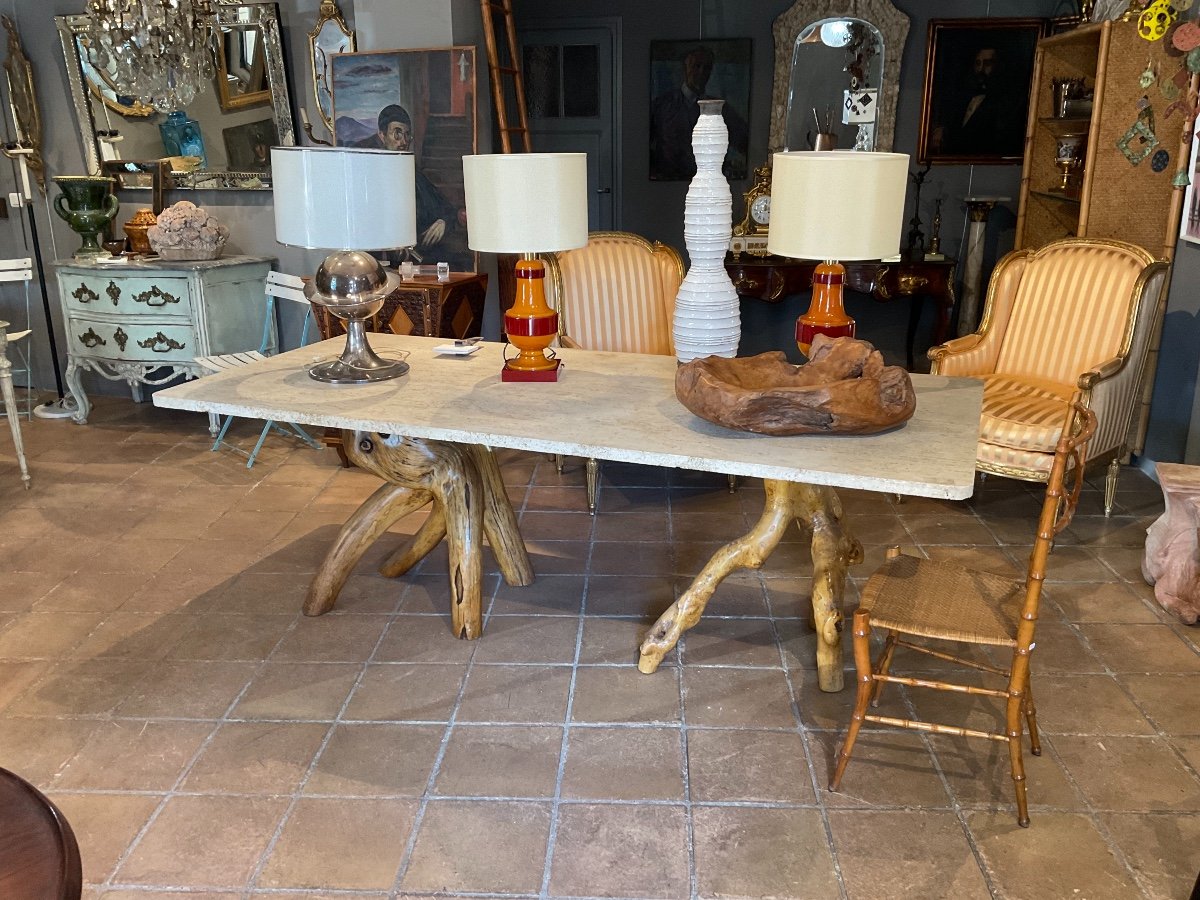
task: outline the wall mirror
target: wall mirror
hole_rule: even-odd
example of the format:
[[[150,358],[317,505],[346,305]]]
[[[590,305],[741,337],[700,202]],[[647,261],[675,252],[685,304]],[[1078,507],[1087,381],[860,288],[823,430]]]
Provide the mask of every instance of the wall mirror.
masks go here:
[[[262,32],[259,26],[247,21],[237,25],[222,25],[218,32],[219,44],[217,51],[217,86],[220,105],[223,111],[270,103],[271,96],[266,74]],[[249,8],[243,7],[239,10],[248,18],[250,14]]]
[[[893,142],[901,60],[910,20],[887,0],[798,0],[774,21],[775,58],[769,143],[771,150],[805,150],[829,145],[818,143],[818,133],[835,134],[837,149],[853,149],[859,136],[859,122],[867,125],[872,150],[891,151]],[[863,111],[855,112],[856,123],[843,124],[843,105],[850,90],[876,90],[866,106],[875,105],[869,124]]]
[[[222,46],[217,54],[217,82],[201,93],[185,112],[200,124],[208,166],[192,172],[172,171],[170,189],[270,189],[269,154],[261,152],[272,145],[295,145],[287,69],[281,43],[278,11],[274,2],[215,6]],[[110,142],[118,134],[120,140],[111,144],[122,159],[151,160],[166,156],[159,127],[167,116],[115,92],[110,81],[89,62],[87,51],[87,15],[69,15],[56,18],[86,164],[89,172],[99,172],[102,159],[112,158],[113,153],[101,152],[102,142]]]
[[[337,4],[332,0],[322,0],[317,19],[313,29],[308,33],[313,90],[320,116],[331,135],[334,128],[331,84],[330,57],[339,53],[351,53],[356,51],[355,34],[348,27]]]

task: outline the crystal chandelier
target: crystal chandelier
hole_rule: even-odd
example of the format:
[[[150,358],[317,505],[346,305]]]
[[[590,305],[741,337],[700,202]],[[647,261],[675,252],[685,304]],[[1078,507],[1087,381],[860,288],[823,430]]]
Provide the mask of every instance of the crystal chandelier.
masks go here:
[[[163,112],[186,108],[214,77],[213,42],[215,19],[209,0],[89,0],[88,13],[90,20],[87,48],[89,61],[108,78],[117,93],[135,98]]]

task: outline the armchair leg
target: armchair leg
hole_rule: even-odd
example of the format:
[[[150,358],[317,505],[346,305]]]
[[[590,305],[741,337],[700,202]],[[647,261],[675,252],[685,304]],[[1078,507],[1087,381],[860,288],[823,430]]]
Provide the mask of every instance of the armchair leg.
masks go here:
[[[588,458],[586,465],[587,500],[589,512],[595,515],[598,488],[599,468],[599,461],[594,458]]]
[[[1110,463],[1108,467],[1105,484],[1104,505],[1105,516],[1110,517],[1114,505],[1120,471],[1120,465],[1119,458],[1114,458]]]

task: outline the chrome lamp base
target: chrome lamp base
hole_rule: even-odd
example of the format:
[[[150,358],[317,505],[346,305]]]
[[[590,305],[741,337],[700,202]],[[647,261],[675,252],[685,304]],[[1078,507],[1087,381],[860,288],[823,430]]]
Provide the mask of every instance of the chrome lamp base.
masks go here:
[[[406,362],[384,359],[374,352],[367,342],[364,320],[349,318],[346,322],[347,332],[347,342],[342,354],[338,359],[316,365],[309,369],[309,376],[320,382],[338,384],[363,384],[388,380],[403,376],[409,371],[410,367]]]

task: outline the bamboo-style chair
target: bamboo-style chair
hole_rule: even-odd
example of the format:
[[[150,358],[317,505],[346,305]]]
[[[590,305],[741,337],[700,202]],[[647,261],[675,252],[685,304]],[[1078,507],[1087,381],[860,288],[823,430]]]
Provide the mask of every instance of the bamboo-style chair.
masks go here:
[[[830,785],[837,792],[863,722],[941,734],[985,738],[1008,743],[1020,827],[1029,825],[1022,746],[1022,717],[1028,727],[1031,753],[1040,755],[1041,749],[1030,682],[1030,659],[1047,561],[1054,537],[1069,523],[1077,506],[1082,486],[1086,444],[1096,430],[1097,418],[1077,393],[1073,398],[1055,452],[1025,581],[901,554],[896,547],[888,551],[888,560],[868,581],[853,620],[853,647],[858,686],[854,710]],[[922,721],[867,714],[868,704],[877,706],[883,687],[890,683],[1001,698],[1007,702],[1004,732],[984,731]],[[1007,678],[1007,689],[981,687],[891,675],[891,665],[897,645]],[[1008,670],[961,658],[899,636],[1011,648],[1013,656]],[[871,665],[869,640],[872,627],[888,631],[876,665]]]

